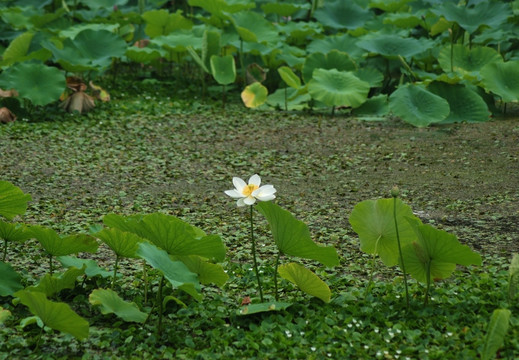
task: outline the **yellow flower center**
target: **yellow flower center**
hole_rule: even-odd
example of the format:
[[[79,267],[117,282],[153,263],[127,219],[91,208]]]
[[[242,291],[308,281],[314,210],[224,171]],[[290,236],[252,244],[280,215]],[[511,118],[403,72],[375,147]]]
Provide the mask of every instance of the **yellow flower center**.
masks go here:
[[[243,188],[242,193],[245,197],[251,196],[252,192],[253,192],[260,187],[256,186],[258,185],[252,184],[248,184]]]

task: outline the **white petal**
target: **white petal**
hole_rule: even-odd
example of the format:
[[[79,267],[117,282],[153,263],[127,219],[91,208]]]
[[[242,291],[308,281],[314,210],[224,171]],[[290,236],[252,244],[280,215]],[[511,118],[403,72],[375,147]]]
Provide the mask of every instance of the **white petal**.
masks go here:
[[[253,205],[256,201],[256,199],[254,197],[250,196],[245,198],[244,197],[243,202],[247,205]]]
[[[277,190],[272,186],[274,185],[264,185],[254,191],[251,195],[255,197],[259,197],[264,196],[271,195],[277,192]]]
[[[258,196],[257,199],[261,201],[269,201],[275,199],[276,197],[276,196],[272,194],[270,195],[262,196]]]
[[[249,184],[253,184],[258,186],[259,187],[261,183],[261,179],[259,175],[255,174],[249,178]]]
[[[227,190],[226,189],[225,194],[233,198],[238,199],[244,197],[242,194],[237,191],[238,190],[232,189],[234,190]]]
[[[237,202],[237,206],[240,207],[242,207],[246,205],[244,202],[244,199],[246,198],[240,198]]]
[[[242,192],[245,186],[247,186],[247,185],[243,179],[237,177],[233,177],[233,183],[236,189],[239,193],[243,193]]]

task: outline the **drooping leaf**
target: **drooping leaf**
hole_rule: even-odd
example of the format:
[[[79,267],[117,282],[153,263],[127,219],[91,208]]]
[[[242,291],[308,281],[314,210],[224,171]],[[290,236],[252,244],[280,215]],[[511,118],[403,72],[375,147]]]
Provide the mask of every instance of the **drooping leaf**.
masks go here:
[[[485,102],[476,92],[465,86],[460,84],[451,85],[443,82],[434,82],[428,85],[428,90],[437,95],[447,100],[450,108],[450,112],[446,119],[441,123],[471,122],[469,123],[489,121],[491,115]]]
[[[236,70],[234,58],[232,55],[220,56],[213,55],[210,59],[210,64],[211,72],[215,80],[221,85],[226,85],[230,84],[234,82],[236,78]]]
[[[494,310],[489,323],[483,349],[480,355],[482,360],[490,360],[495,359],[497,351],[500,349],[504,342],[505,336],[509,326],[510,321],[511,311],[507,309],[497,309]]]
[[[260,83],[256,82],[249,85],[242,91],[241,96],[242,100],[246,107],[250,108],[254,108],[258,107],[266,102],[267,98],[268,92],[267,88]]]
[[[198,300],[201,300],[202,296],[199,292],[200,288],[197,275],[189,270],[185,264],[180,261],[172,261],[167,253],[154,245],[146,242],[139,243],[139,248],[137,251],[137,255],[145,260],[150,265],[154,268],[162,272],[165,277],[172,285],[174,287],[182,290]]]
[[[53,329],[70,334],[80,340],[87,338],[89,334],[89,326],[88,321],[76,314],[67,304],[60,302],[53,302],[48,300],[43,293],[24,290],[20,290],[13,295],[19,298],[21,303],[28,307],[31,313],[39,317],[45,325]]]
[[[272,301],[272,302],[253,304],[251,304],[244,306],[237,311],[237,315],[249,315],[257,313],[275,311],[280,311],[285,309],[292,305],[292,303]]]
[[[354,108],[363,104],[366,100],[370,87],[369,83],[361,80],[351,72],[340,71],[333,69],[328,70],[324,69],[315,69],[312,78],[308,84],[308,91],[312,98],[322,102],[328,106],[345,106]]]
[[[124,301],[115,291],[108,289],[95,289],[89,296],[89,302],[94,306],[99,306],[102,314],[110,314],[112,313],[124,320],[128,322],[136,322],[143,323],[147,317],[147,313],[141,312],[135,303]]]
[[[331,291],[327,285],[314,273],[303,266],[295,263],[286,264],[280,265],[278,269],[280,276],[296,285],[299,289],[308,294],[316,297],[327,303],[330,301],[331,295]]]
[[[144,215],[138,214],[127,216],[118,215],[111,213],[113,214],[108,214],[103,217],[103,222],[106,226],[116,228],[126,232],[131,232],[136,234],[142,237],[142,236],[139,232],[140,227],[139,222],[143,219]]]
[[[399,254],[396,230],[394,219],[394,206],[393,199],[364,200],[355,206],[350,216],[349,221],[353,229],[359,236],[361,250],[369,254],[378,254],[383,262],[387,266],[392,266],[398,264]],[[399,235],[402,246],[416,240],[416,235],[412,227],[405,218],[413,216],[411,208],[405,204],[400,199],[396,199],[396,213]]]
[[[428,126],[429,124],[443,121],[447,117],[450,112],[450,108],[448,102],[439,96],[434,94],[420,86],[412,84],[408,84],[400,87],[392,93],[389,99],[390,110],[403,120],[415,126],[420,127]]]
[[[193,26],[192,21],[184,17],[181,10],[179,10],[175,13],[170,13],[166,9],[151,10],[141,14],[146,23],[145,32],[150,38],[155,38],[162,35],[167,35],[176,30],[190,30]]]
[[[244,41],[264,43],[277,43],[280,39],[276,29],[271,22],[259,13],[250,11],[242,11],[232,14],[230,17],[231,21],[239,35]]]
[[[23,286],[21,283],[21,276],[8,264],[0,261],[0,296],[10,296],[19,290],[23,288]]]
[[[13,219],[16,215],[21,215],[25,213],[27,208],[27,202],[33,200],[29,194],[25,194],[20,188],[15,186],[7,181],[0,181],[0,215],[8,219],[9,220]]]
[[[409,220],[417,236],[416,240],[402,246],[402,250],[406,271],[418,281],[426,283],[434,279],[444,279],[450,276],[457,264],[466,266],[471,265],[481,265],[481,256],[465,245],[460,244],[456,236],[441,230],[436,229],[430,225],[424,225],[417,221],[415,217]]]
[[[313,77],[315,69],[333,69],[345,72],[357,70],[357,66],[347,53],[342,52],[335,50],[331,50],[328,54],[316,53],[310,54],[306,59],[304,63],[302,73],[303,79],[307,84]]]
[[[454,44],[456,45],[443,47],[438,56],[438,61],[443,71],[448,72],[455,71],[463,73],[464,72],[478,72],[487,64],[503,61],[502,57],[494,48],[479,46],[474,46],[470,48],[467,46],[459,44]]]
[[[70,267],[62,274],[47,274],[42,277],[37,285],[28,287],[24,290],[40,292],[44,293],[47,297],[51,297],[58,293],[62,290],[67,289],[73,289],[78,277],[84,274],[85,268]]]
[[[30,232],[32,236],[38,240],[47,253],[53,256],[60,256],[74,254],[82,252],[96,253],[98,246],[98,244],[94,238],[88,235],[80,234],[67,236],[62,238],[52,229],[36,225],[30,227],[28,231]]]
[[[369,52],[389,57],[394,57],[401,56],[408,59],[418,54],[426,51],[432,48],[435,44],[434,42],[426,39],[417,39],[408,37],[406,38],[394,34],[370,33],[364,36],[357,42],[357,46]]]
[[[30,238],[31,236],[26,227],[22,224],[8,223],[0,220],[0,240],[6,240],[10,242],[22,242]]]
[[[278,72],[281,77],[286,84],[291,87],[297,89],[301,87],[301,81],[299,77],[292,71],[292,69],[286,66],[283,66],[277,69]]]
[[[80,269],[84,267],[84,272],[87,277],[93,277],[98,275],[104,278],[108,278],[113,276],[113,273],[104,269],[100,267],[95,260],[89,259],[82,259],[70,256],[61,256],[56,258],[62,265],[62,266],[67,268],[74,267]]]
[[[164,49],[178,53],[186,52],[190,47],[194,49],[198,50],[202,48],[202,43],[203,37],[197,35],[191,31],[185,31],[179,30],[167,35],[157,37],[153,39],[153,43],[164,48]]]
[[[351,1],[335,0],[326,3],[326,5],[316,10],[314,13],[315,18],[322,24],[327,27],[340,30],[347,29],[353,30],[360,27],[364,26],[365,23],[373,18],[373,13],[366,9],[361,7],[354,2]]]
[[[482,68],[480,73],[482,78],[482,82],[485,89],[494,93],[500,96],[504,102],[508,102],[519,101],[519,61],[507,61],[509,62],[497,63],[491,63]]]
[[[260,212],[264,215],[268,222],[275,242],[279,250],[284,254],[318,261],[329,268],[338,265],[339,261],[336,249],[331,246],[318,246],[312,239],[307,225],[303,222],[298,220],[290,213],[272,202],[259,202],[256,206]]]
[[[225,284],[229,277],[225,272],[222,266],[218,264],[213,264],[206,261],[199,256],[193,255],[191,256],[179,256],[178,259],[184,263],[190,271],[197,274],[199,279],[200,283],[206,285],[211,283],[216,285],[220,287]]]
[[[110,229],[104,229],[94,235],[101,240],[106,244],[115,252],[117,256],[121,257],[130,258],[136,258],[135,254],[138,248],[138,244],[143,240],[142,238],[133,233],[123,231],[116,228]]]

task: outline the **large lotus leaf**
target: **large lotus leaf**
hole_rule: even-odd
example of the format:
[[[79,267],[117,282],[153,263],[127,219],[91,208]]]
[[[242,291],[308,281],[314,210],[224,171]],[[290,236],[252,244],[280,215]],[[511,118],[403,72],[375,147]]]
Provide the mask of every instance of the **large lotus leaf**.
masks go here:
[[[211,72],[215,80],[221,85],[226,85],[230,84],[234,82],[236,78],[236,70],[234,58],[232,55],[220,56],[213,55],[210,59],[210,64]]]
[[[89,333],[89,325],[88,321],[76,314],[67,304],[59,302],[53,302],[47,299],[44,293],[38,292],[34,292],[25,290],[21,290],[14,294],[14,296],[18,297],[21,303],[28,307],[32,314],[38,316],[45,325],[53,329],[70,334],[80,340],[88,337]]]
[[[305,61],[303,66],[302,75],[306,84],[313,78],[313,73],[315,69],[335,69],[339,71],[353,71],[357,70],[357,66],[348,54],[337,50],[333,50],[326,54],[318,53],[314,53],[308,56]]]
[[[385,24],[391,24],[404,29],[411,29],[416,27],[423,23],[422,17],[417,14],[409,13],[391,13],[393,14],[388,14],[384,17],[383,22]]]
[[[443,71],[448,72],[454,71],[469,72],[479,72],[486,64],[497,62],[502,62],[502,56],[494,49],[489,47],[475,46],[471,48],[460,44],[455,44],[452,48],[449,46],[444,47],[440,52],[438,56],[438,61]],[[452,58],[451,55],[451,50],[452,52]]]
[[[198,300],[201,300],[202,296],[199,292],[200,290],[200,286],[197,275],[189,270],[183,262],[179,261],[173,261],[165,251],[160,249],[154,245],[146,242],[143,242],[139,244],[137,255],[146,261],[152,267],[162,272],[164,276],[172,285],[174,287],[182,290]]]
[[[22,61],[26,60],[26,56],[29,50],[29,47],[34,36],[34,32],[25,32],[20,35],[11,41],[9,45],[4,51],[2,55],[2,60],[0,63],[0,65],[4,66],[12,64],[16,62]]]
[[[143,239],[135,234],[130,232],[126,232],[116,228],[110,229],[104,229],[94,235],[101,240],[106,244],[114,251],[116,255],[120,257],[130,258],[134,258],[137,256],[135,254],[138,248],[138,245]]]
[[[482,360],[492,360],[496,358],[497,351],[500,349],[504,342],[506,334],[508,330],[510,322],[511,311],[507,309],[495,309],[492,314],[488,327],[485,339],[484,347],[480,355]]]
[[[108,289],[95,289],[89,296],[89,302],[94,306],[99,306],[102,314],[110,314],[112,313],[124,320],[128,322],[136,322],[143,323],[146,319],[148,315],[145,313],[140,311],[135,303],[124,301],[115,291]]]
[[[153,10],[143,13],[142,16],[146,23],[145,32],[151,39],[163,35],[167,35],[176,30],[190,30],[193,26],[192,21],[182,16],[182,12],[180,9],[175,13],[170,14],[167,10],[163,9],[159,10]]]
[[[7,69],[0,74],[0,87],[9,89],[13,88],[17,90],[20,97],[27,99],[35,105],[45,105],[58,100],[66,86],[65,76],[63,72],[54,67],[49,67],[40,63],[18,63]]]
[[[143,219],[144,215],[138,214],[127,216],[123,216],[111,213],[113,214],[108,214],[103,217],[103,222],[106,226],[119,229],[126,232],[131,232],[141,236],[143,236],[138,232],[141,227],[139,224],[142,219]]]
[[[85,271],[85,267],[81,268],[71,267],[62,274],[56,275],[47,274],[40,279],[39,283],[35,286],[31,286],[26,288],[26,290],[40,292],[44,293],[47,297],[51,297],[58,293],[64,289],[74,289],[76,281],[79,276],[83,275]]]
[[[80,234],[67,236],[62,238],[52,229],[36,225],[30,227],[28,230],[32,236],[38,240],[47,253],[53,256],[60,256],[74,254],[82,252],[96,253],[98,246],[98,244],[94,238],[88,235]]]
[[[278,271],[280,276],[296,285],[299,289],[308,294],[316,297],[327,303],[330,301],[331,295],[331,291],[327,285],[314,273],[303,266],[296,263],[290,263],[279,266]]]
[[[164,36],[160,36],[153,39],[153,43],[166,49],[170,51],[179,52],[183,52],[187,51],[188,47],[192,47],[194,49],[202,49],[202,42],[203,38],[196,35],[189,31],[177,31]]]
[[[115,6],[120,7],[125,6],[128,2],[130,0],[87,0],[89,1],[84,1],[82,2],[84,5],[89,7],[90,9],[97,10],[109,7],[109,8],[113,8]]]
[[[437,15],[445,17],[448,21],[452,21],[457,23],[468,32],[472,34],[482,25],[486,25],[490,27],[497,28],[505,23],[509,17],[513,15],[509,4],[507,3],[495,1],[482,1],[478,2],[474,5],[457,5],[456,2],[445,1],[445,2],[431,10],[437,14]]]
[[[291,21],[287,23],[284,22],[275,24],[280,34],[282,34],[287,37],[283,44],[278,44],[282,47],[291,46],[289,47],[294,47],[294,45],[302,45],[307,43],[309,38],[314,38],[318,34],[322,33],[323,29],[321,25],[315,22],[297,22]],[[302,49],[298,50],[306,53],[306,51]],[[323,51],[324,53],[329,52],[327,51]],[[292,45],[288,45],[288,43]]]
[[[392,93],[389,99],[389,103],[391,111],[405,121],[415,126],[420,127],[428,126],[429,124],[443,121],[448,116],[450,109],[448,102],[443,98],[428,91],[420,86],[412,84],[408,84],[400,87]]]
[[[302,10],[309,10],[310,4],[286,3],[272,2],[261,4],[261,8],[265,14],[273,13],[284,17],[288,17],[292,15],[296,12]]]
[[[504,102],[519,101],[519,61],[509,61],[502,63],[492,63],[485,66],[480,72],[484,88],[500,96]]]
[[[453,85],[441,82],[433,82],[428,86],[428,90],[437,95],[442,97],[449,103],[450,111],[449,116],[441,123],[472,122],[482,122],[490,120],[490,115],[491,115],[485,102],[477,93],[464,85],[458,84]]]
[[[241,38],[245,41],[265,43],[277,43],[281,40],[274,25],[263,16],[258,13],[249,11],[242,11],[231,15],[231,20]]]
[[[22,242],[30,238],[31,236],[24,225],[22,224],[8,223],[0,220],[0,240],[6,240],[12,242]]]
[[[200,283],[205,285],[211,283],[221,287],[223,286],[228,279],[228,276],[221,265],[217,264],[213,264],[206,261],[199,256],[194,255],[190,256],[182,256],[176,257],[185,264],[190,271],[197,274],[199,279]]]
[[[308,84],[308,92],[313,98],[329,106],[347,106],[355,108],[359,106],[366,101],[368,93],[370,88],[370,84],[357,78],[353,73],[340,71],[333,69],[329,70],[323,69],[315,69],[312,80]]]
[[[396,231],[394,216],[394,199],[380,199],[378,200],[368,200],[358,203],[354,208],[350,216],[349,221],[353,229],[359,236],[361,250],[366,253],[371,254],[378,254],[383,262],[387,266],[397,265],[399,257],[398,242]],[[416,240],[417,236],[411,225],[407,222],[406,218],[413,216],[411,208],[405,204],[400,199],[396,199],[396,216],[400,241],[402,246]]]
[[[56,259],[63,265],[61,266],[68,268],[72,267],[79,268],[84,268],[84,272],[87,277],[93,277],[98,275],[104,278],[108,278],[113,276],[113,272],[107,270],[99,267],[96,261],[91,259],[82,259],[70,256],[61,256]]]
[[[410,224],[413,228],[417,236],[416,240],[403,246],[402,251],[406,269],[417,281],[427,282],[433,279],[444,279],[450,276],[457,264],[466,266],[471,265],[481,265],[482,261],[480,255],[473,251],[467,246],[460,243],[455,235],[436,229],[429,225],[424,225],[420,223],[414,218],[408,220]]]
[[[284,310],[292,305],[292,303],[272,301],[272,302],[253,304],[248,305],[243,307],[237,311],[237,315],[249,315],[264,312],[279,311]]]
[[[292,69],[286,66],[283,66],[277,69],[280,76],[287,85],[293,88],[297,89],[301,87],[301,81],[299,77],[292,71]]]
[[[353,109],[352,113],[356,118],[365,121],[385,121],[389,112],[388,96],[384,94],[381,94],[376,96],[369,98],[360,107]]]
[[[380,71],[373,67],[364,66],[353,72],[354,75],[361,80],[367,82],[373,88],[382,86],[384,78],[384,75]]]
[[[20,188],[15,186],[7,181],[0,181],[0,215],[10,220],[17,215],[21,215],[25,213],[27,208],[27,202],[33,200],[29,194],[25,194]],[[6,88],[11,88],[9,87],[3,86]]]
[[[318,246],[312,239],[307,225],[303,222],[298,220],[290,213],[272,202],[261,202],[256,205],[258,209],[266,218],[270,226],[274,240],[280,252],[284,254],[318,261],[324,265],[330,267],[338,265],[339,261],[336,249],[331,246]]]
[[[158,59],[165,55],[161,53],[161,50],[148,47],[143,48],[133,47],[129,47],[125,54],[127,58],[135,62],[146,64]]]
[[[212,14],[219,16],[223,16],[224,13],[233,13],[244,10],[255,8],[256,6],[255,2],[243,1],[239,1],[227,0],[229,1],[221,0],[188,0],[188,4],[191,6],[197,6],[202,8]]]
[[[61,38],[68,38],[73,39],[80,33],[85,30],[99,31],[102,30],[110,32],[118,32],[120,25],[118,24],[112,24],[90,23],[83,23],[72,26],[70,26],[65,29],[61,30],[59,34]]]
[[[340,35],[327,36],[323,38],[316,38],[310,42],[306,48],[309,54],[316,53],[320,53],[327,54],[333,50],[337,50],[341,52],[346,53],[350,56],[355,59],[360,59],[364,55],[365,51],[357,46],[357,39],[347,34],[338,34]]]
[[[395,12],[402,9],[409,2],[413,0],[370,0],[369,3],[369,7],[379,9],[385,12]]]
[[[327,2],[325,6],[316,10],[314,13],[314,17],[324,26],[339,30],[347,29],[352,30],[358,28],[363,27],[366,22],[372,19],[374,14],[370,11],[361,7],[352,1],[334,0],[336,1]]]
[[[249,85],[242,91],[241,96],[242,100],[246,107],[251,108],[255,108],[260,106],[266,102],[268,93],[268,89],[259,82],[255,82]]]
[[[436,44],[432,41],[425,39],[406,38],[393,34],[370,33],[370,34],[363,36],[362,39],[357,42],[357,46],[369,52],[389,57],[394,57],[401,56],[408,59],[418,54],[426,51],[432,48]]]
[[[3,274],[0,278],[0,296],[9,296],[13,294],[17,291],[23,288],[23,286],[21,283],[21,276],[8,264],[0,261],[0,274]]]

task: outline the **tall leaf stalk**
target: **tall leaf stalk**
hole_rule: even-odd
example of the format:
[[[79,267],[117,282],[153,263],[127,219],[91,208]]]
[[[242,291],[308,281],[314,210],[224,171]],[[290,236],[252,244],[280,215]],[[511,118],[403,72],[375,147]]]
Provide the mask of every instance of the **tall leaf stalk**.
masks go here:
[[[396,212],[396,208],[397,200],[399,193],[398,188],[394,187],[391,192],[393,199],[393,216],[394,220],[397,239],[400,260],[404,278],[405,289],[406,295],[406,304],[408,309],[410,305],[409,290],[408,292],[407,274],[405,268],[404,258],[403,257],[400,238],[399,234],[397,217]]]
[[[250,233],[252,245],[253,263],[253,265],[256,277],[258,283],[258,287],[260,295],[260,299],[262,303],[264,300],[263,295],[262,284],[258,269],[257,263],[256,252],[256,245],[254,237],[253,213],[253,206],[249,206],[250,208]],[[276,293],[277,295],[277,290]]]

